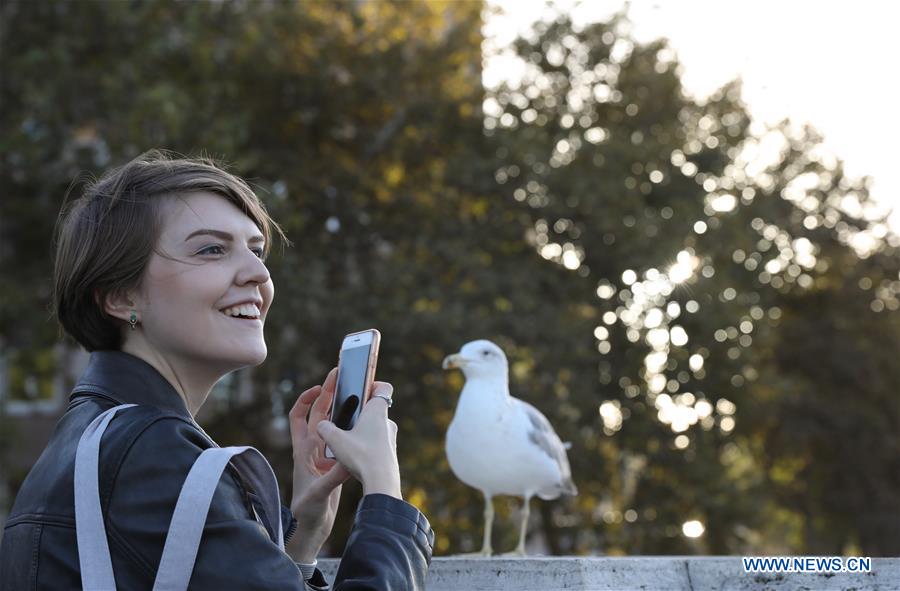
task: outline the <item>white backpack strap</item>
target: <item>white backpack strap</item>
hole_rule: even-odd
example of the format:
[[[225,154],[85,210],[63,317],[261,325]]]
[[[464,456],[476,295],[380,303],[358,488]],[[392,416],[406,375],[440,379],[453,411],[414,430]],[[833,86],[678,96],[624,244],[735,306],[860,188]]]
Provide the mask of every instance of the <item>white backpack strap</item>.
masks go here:
[[[252,447],[242,446],[205,449],[195,462],[184,483],[173,514],[154,586],[154,591],[186,590],[191,577],[211,502],[221,476],[229,461],[233,461],[242,478],[250,484],[262,501],[264,510],[271,527],[267,528],[270,538],[284,551],[284,546],[278,485],[273,470],[259,451]]]
[[[84,590],[115,590],[115,581],[103,517],[99,491],[99,452],[101,439],[108,425],[117,412],[136,405],[127,404],[117,406],[102,413],[89,424],[80,438],[76,452],[74,476],[74,491],[76,534],[82,585]]]

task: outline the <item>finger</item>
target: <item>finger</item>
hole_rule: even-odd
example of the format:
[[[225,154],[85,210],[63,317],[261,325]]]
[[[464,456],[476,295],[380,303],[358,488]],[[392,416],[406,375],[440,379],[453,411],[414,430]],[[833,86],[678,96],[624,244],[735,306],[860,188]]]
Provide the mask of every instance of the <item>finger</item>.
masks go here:
[[[390,383],[384,382],[373,382],[373,384],[368,397],[366,407],[371,401],[379,400],[383,402],[383,410],[381,414],[385,417],[387,414],[387,409],[390,405],[390,400],[393,394],[393,387]],[[362,411],[365,412],[365,407]]]
[[[294,417],[301,418],[305,420],[310,407],[318,396],[321,389],[321,386],[316,385],[306,390],[299,395],[289,414],[292,418]]]
[[[322,387],[322,395],[318,398],[313,406],[309,419],[309,424],[314,426],[328,415],[333,398],[336,380],[337,368],[333,368],[329,373]]]
[[[324,499],[335,489],[340,486],[351,477],[351,473],[341,464],[335,462],[335,465],[320,478],[314,486]]]
[[[324,452],[324,445],[320,445],[317,449],[313,463],[317,474],[323,474],[329,471],[338,462],[334,459],[325,457]]]
[[[373,381],[367,400],[370,399],[377,394],[382,396],[386,396],[389,398],[391,398],[393,394],[393,387],[390,383],[386,382],[378,381]]]
[[[307,430],[307,426],[306,419],[312,404],[319,397],[321,386],[314,386],[305,391],[298,397],[289,414],[289,423],[292,439],[305,437]]]
[[[325,380],[323,384],[323,389],[330,391],[333,393],[335,389],[337,379],[338,369],[337,367],[331,369]]]
[[[383,421],[387,418],[389,403],[384,397],[392,398],[393,387],[389,384],[384,382],[376,382],[377,387],[374,387],[368,401],[360,413],[360,421],[364,420],[368,421],[372,420],[379,421]],[[371,419],[367,417],[376,417]]]
[[[329,420],[321,420],[316,426],[317,433],[334,452],[335,448],[335,444],[340,447],[345,433]]]

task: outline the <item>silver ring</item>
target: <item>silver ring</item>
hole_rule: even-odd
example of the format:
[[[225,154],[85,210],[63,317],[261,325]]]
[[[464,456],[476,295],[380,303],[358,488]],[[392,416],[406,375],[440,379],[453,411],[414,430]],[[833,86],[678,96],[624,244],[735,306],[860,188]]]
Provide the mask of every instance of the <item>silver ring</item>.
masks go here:
[[[373,394],[372,397],[380,398],[385,400],[387,403],[389,409],[393,404],[393,401],[391,397],[381,394]]]

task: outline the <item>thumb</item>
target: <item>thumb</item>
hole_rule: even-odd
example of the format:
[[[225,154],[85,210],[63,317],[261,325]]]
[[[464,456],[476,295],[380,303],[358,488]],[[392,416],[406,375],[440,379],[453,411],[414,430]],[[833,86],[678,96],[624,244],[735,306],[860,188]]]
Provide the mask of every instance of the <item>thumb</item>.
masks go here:
[[[327,497],[333,490],[341,485],[351,477],[351,473],[342,465],[337,463],[312,486],[316,487],[323,498]]]
[[[319,435],[329,446],[333,448],[333,443],[339,441],[343,436],[342,430],[340,429],[330,421],[322,420],[317,424],[316,428]]]

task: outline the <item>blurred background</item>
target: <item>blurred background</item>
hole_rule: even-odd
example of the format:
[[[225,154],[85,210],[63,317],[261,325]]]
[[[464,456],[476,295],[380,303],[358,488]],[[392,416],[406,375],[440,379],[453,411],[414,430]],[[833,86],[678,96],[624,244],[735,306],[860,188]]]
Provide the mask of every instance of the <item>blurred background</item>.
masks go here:
[[[719,18],[642,3],[553,4],[361,0],[341,2],[214,1],[204,2],[97,1],[4,2],[0,9],[0,523],[50,433],[88,356],[60,334],[49,310],[53,228],[62,202],[88,179],[153,147],[220,158],[250,182],[294,244],[268,260],[278,293],[266,327],[269,357],[265,364],[225,377],[197,418],[219,443],[258,446],[286,485],[291,467],[286,414],[298,393],[321,380],[334,364],[343,334],[375,325],[384,334],[377,377],[394,383],[404,494],[427,514],[437,533],[435,555],[477,550],[481,545],[482,495],[454,479],[444,455],[443,437],[454,411],[463,376],[441,371],[441,359],[471,339],[488,338],[502,346],[510,359],[511,392],[540,408],[566,442],[579,497],[533,504],[529,549],[548,554],[735,554],[900,555],[900,239],[886,207],[897,198],[883,182],[876,200],[864,156],[845,169],[840,146],[795,114],[820,112],[815,98],[749,106],[739,78],[703,88],[714,77],[698,57],[686,70],[678,56],[724,55],[728,38],[747,38],[748,53],[729,76],[753,64],[753,47],[775,63],[795,64],[795,78],[826,57],[781,42],[778,31],[817,28],[814,4],[801,22],[779,16]],[[881,167],[890,175],[892,113],[873,108],[879,99],[858,81],[834,71],[830,89],[849,100],[844,119],[866,121]],[[513,549],[519,499],[497,498],[494,548]],[[349,483],[327,555],[340,555],[362,490]],[[838,35],[823,29],[831,43],[867,61]],[[695,35],[679,22],[704,22],[709,38]]]

